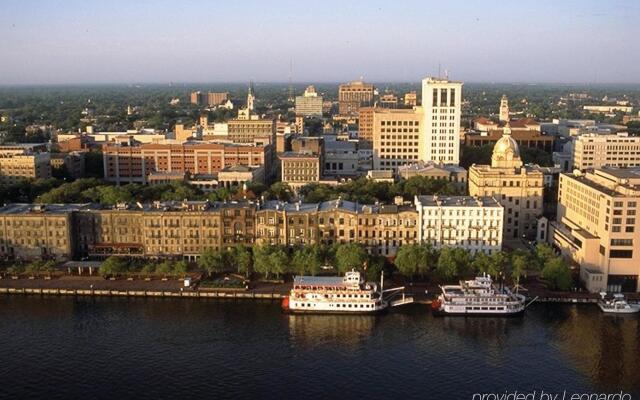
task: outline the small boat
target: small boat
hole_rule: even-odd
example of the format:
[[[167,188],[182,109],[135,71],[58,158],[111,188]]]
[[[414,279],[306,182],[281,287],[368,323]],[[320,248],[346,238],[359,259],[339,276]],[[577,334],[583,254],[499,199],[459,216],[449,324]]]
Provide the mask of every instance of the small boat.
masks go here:
[[[602,311],[606,313],[625,314],[629,314],[636,313],[640,312],[640,304],[629,304],[623,295],[618,293],[614,294],[612,299],[606,299],[607,293],[601,291],[600,295],[602,299],[598,303],[598,305]]]
[[[513,293],[509,288],[505,287],[497,288],[493,283],[491,277],[487,275],[479,276],[472,280],[460,281],[460,285],[446,285],[440,287],[442,292],[432,303],[432,310],[435,315],[493,316],[516,316],[524,313],[526,306],[525,304],[526,300],[525,296],[517,293]]]
[[[382,292],[375,283],[366,283],[360,272],[354,271],[346,272],[345,277],[330,277],[296,276],[289,296],[283,298],[282,307],[285,312],[296,313],[329,313],[352,314],[370,314],[384,311],[390,303],[382,298]]]

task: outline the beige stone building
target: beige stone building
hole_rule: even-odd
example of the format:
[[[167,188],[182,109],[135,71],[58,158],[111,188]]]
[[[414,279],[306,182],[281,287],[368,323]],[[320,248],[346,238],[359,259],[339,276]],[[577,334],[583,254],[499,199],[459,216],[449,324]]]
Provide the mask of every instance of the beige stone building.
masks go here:
[[[357,116],[359,111],[360,107],[373,105],[374,95],[374,85],[366,83],[360,80],[344,84],[340,84],[338,93],[339,109],[339,114],[343,116]]]
[[[84,207],[84,205],[71,204],[61,205],[10,204],[0,208],[0,255],[5,258],[27,261],[37,259],[63,261],[72,259],[74,252],[74,245],[72,231],[74,226],[73,219],[73,212]]]
[[[281,177],[281,181],[286,183],[295,189],[310,183],[319,182],[322,177],[322,164],[320,154],[295,152],[286,152],[278,155],[280,161]]]
[[[244,201],[211,202],[205,201],[157,202],[146,204],[119,204],[114,207],[105,207],[95,204],[44,205],[12,204],[0,208],[0,255],[5,258],[26,260],[41,259],[65,260],[91,258],[98,259],[110,256],[157,258],[183,258],[195,261],[206,249],[226,249],[238,244],[250,245],[264,243],[292,246],[315,244],[358,243],[363,245],[369,253],[393,258],[401,245],[426,241],[425,230],[430,228],[429,218],[420,217],[422,210],[401,202],[393,205],[364,205],[338,199],[320,203],[287,203],[275,201],[260,202]],[[496,229],[488,214],[468,214],[469,225],[459,225],[468,231],[462,244],[471,249],[484,249],[496,245],[497,237],[474,234],[474,223],[481,225],[485,230]],[[464,215],[451,214],[447,220],[463,219]],[[486,203],[483,208],[474,203],[469,206],[482,210],[489,209]],[[447,244],[450,236],[443,236],[442,243]]]
[[[417,93],[414,91],[409,92],[405,93],[404,98],[404,102],[405,106],[416,106],[418,105],[417,98]]]
[[[415,176],[421,176],[429,179],[444,180],[458,184],[461,187],[466,187],[467,183],[467,171],[462,167],[454,165],[441,164],[418,162],[419,163],[405,165],[398,168],[398,176],[403,179],[408,179]]]
[[[638,283],[640,272],[640,224],[637,213],[640,202],[640,169],[636,168],[627,169],[605,168],[584,173],[560,174],[557,217],[555,222],[551,222],[548,239],[567,257],[580,266],[580,276],[589,291],[632,292],[640,291]]]
[[[398,167],[419,161],[419,143],[421,136],[421,128],[424,117],[420,108],[408,109],[394,109],[374,108],[373,113],[372,131],[373,153],[373,168],[377,170],[384,169],[396,171]]]
[[[15,183],[23,179],[46,179],[51,177],[50,153],[46,152],[31,152],[26,150],[21,153],[9,151],[0,151],[0,183],[7,184]]]
[[[358,139],[361,143],[366,145],[371,146],[373,139],[373,132],[374,114],[376,110],[376,107],[361,107],[359,112],[358,125]]]
[[[577,136],[573,140],[573,168],[583,170],[592,168],[615,167],[629,167],[640,166],[640,137],[634,136],[630,136],[625,132],[605,135],[597,134],[585,134]]]
[[[414,244],[419,243],[419,232],[420,228],[418,212],[412,207],[401,203],[390,205],[363,205],[359,211],[358,220],[358,229],[357,234],[358,242],[364,245],[370,253],[390,257],[394,257],[401,246],[407,244]]]
[[[296,115],[310,117],[308,116],[317,117],[322,117],[323,109],[323,97],[318,95],[313,85],[309,85],[302,96],[296,96],[295,101],[295,111]]]
[[[81,211],[77,213],[75,226],[76,250],[77,257],[106,257],[112,255],[135,257],[165,258],[170,257],[182,257],[194,261],[204,250],[227,248],[237,244],[252,244],[254,240],[255,204],[248,202],[211,203],[204,201],[187,201],[185,202],[157,202],[139,206],[121,205],[112,209]]]
[[[226,103],[229,98],[229,93],[227,92],[208,92],[207,95],[207,103],[209,107],[212,107],[220,105]]]
[[[544,179],[542,172],[533,168],[523,165],[517,144],[510,134],[510,129],[508,125],[504,130],[503,137],[495,144],[492,156],[491,165],[472,165],[469,170],[468,178],[470,195],[479,197],[484,196],[494,197],[504,208],[504,240],[512,240],[524,237],[533,239],[536,235],[537,219],[543,213],[543,201]]]
[[[268,138],[270,144],[274,144],[275,140],[276,126],[275,121],[268,119],[250,119],[246,120],[238,119],[234,119],[227,122],[228,128],[228,139],[235,143],[254,143],[257,138]]]

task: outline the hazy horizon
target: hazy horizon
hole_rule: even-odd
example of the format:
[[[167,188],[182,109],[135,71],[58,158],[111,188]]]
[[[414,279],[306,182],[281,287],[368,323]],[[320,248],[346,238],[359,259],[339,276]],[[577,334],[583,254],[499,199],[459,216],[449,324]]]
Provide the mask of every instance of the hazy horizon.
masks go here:
[[[205,1],[107,2],[10,0],[4,2],[0,22],[0,53],[4,55],[0,68],[0,86],[114,85],[183,85],[244,83],[250,80],[261,83],[287,83],[290,77],[295,84],[347,82],[361,77],[370,82],[395,83],[417,83],[424,77],[442,75],[447,71],[452,79],[479,84],[502,84],[611,85],[640,83],[640,45],[637,39],[640,35],[640,3],[628,0],[608,1],[526,1],[505,3],[497,0],[472,2],[455,1],[446,3],[409,1],[391,5],[377,1],[362,3],[330,0],[319,3],[287,1],[247,1],[240,4],[213,4]]]

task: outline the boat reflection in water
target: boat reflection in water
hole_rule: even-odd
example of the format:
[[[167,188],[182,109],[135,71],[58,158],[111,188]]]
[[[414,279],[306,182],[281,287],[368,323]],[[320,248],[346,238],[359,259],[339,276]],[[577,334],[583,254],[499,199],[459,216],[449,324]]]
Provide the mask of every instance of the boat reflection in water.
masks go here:
[[[288,318],[289,333],[292,340],[302,345],[310,345],[314,346],[324,343],[339,343],[342,345],[358,345],[363,341],[372,336],[375,328],[381,317],[374,315],[361,315],[327,314],[318,315],[312,314],[289,314],[284,318]]]

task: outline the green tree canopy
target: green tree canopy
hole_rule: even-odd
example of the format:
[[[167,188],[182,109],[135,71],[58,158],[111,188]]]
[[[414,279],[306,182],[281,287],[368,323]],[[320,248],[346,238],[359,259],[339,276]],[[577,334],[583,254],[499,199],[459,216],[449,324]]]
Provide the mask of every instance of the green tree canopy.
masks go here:
[[[227,269],[225,254],[221,251],[210,248],[206,248],[200,255],[197,262],[198,266],[203,270],[210,276],[214,273],[223,272]]]
[[[542,278],[548,281],[551,289],[565,291],[570,290],[573,282],[570,269],[561,257],[554,257],[546,262],[541,274]]]
[[[335,255],[336,265],[340,273],[344,273],[353,269],[362,270],[364,262],[368,259],[368,255],[364,248],[360,245],[355,243],[350,243],[346,244],[340,244],[336,245],[336,251]]]
[[[99,269],[99,273],[103,276],[112,276],[122,274],[128,271],[128,264],[125,259],[118,257],[114,256],[110,256],[100,265]]]
[[[230,258],[232,263],[235,267],[238,273],[244,273],[247,277],[251,273],[253,262],[253,258],[249,247],[243,244],[237,244],[231,249],[230,254]]]

